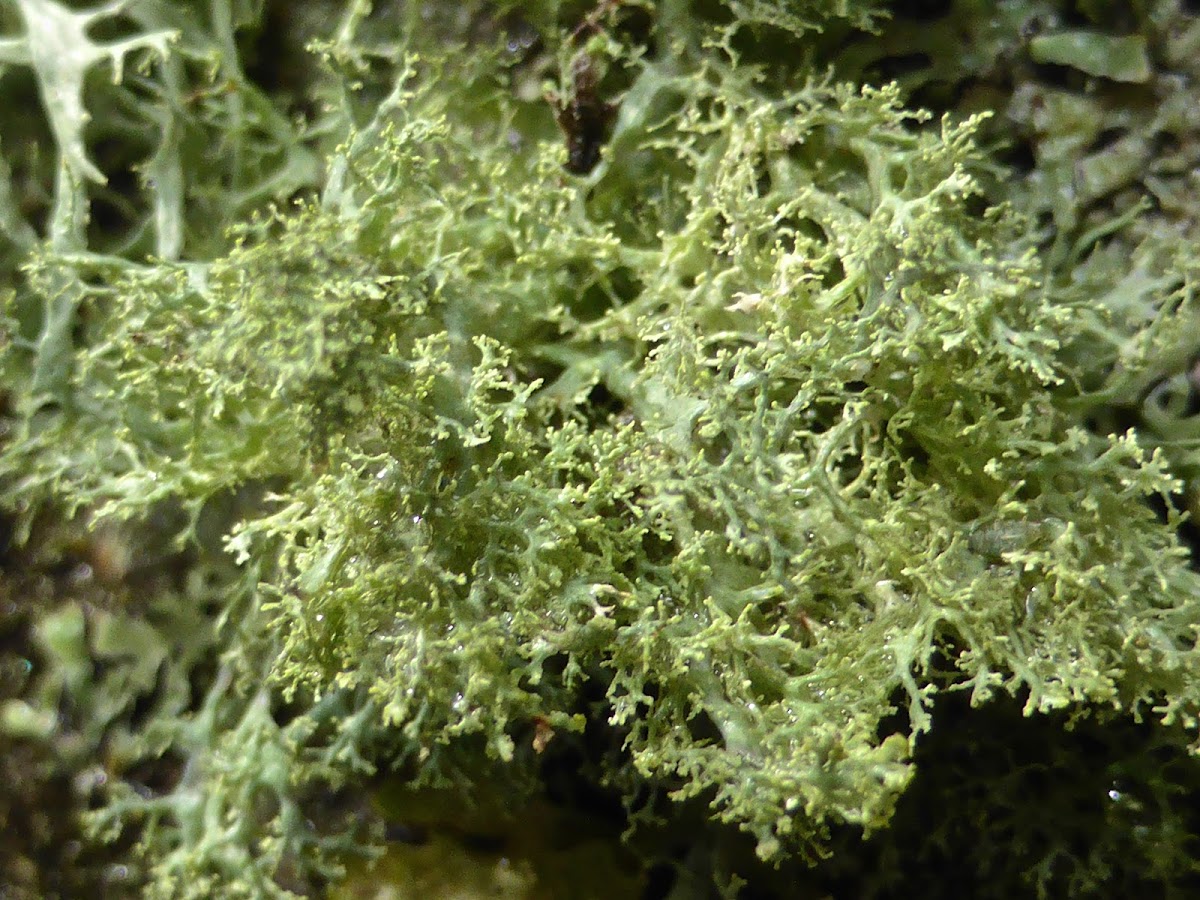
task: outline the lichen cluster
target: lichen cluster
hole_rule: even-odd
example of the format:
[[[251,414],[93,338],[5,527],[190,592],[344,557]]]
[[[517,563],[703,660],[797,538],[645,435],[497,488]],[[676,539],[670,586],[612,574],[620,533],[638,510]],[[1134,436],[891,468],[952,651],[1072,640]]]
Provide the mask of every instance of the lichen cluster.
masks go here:
[[[1200,867],[1193,813],[1200,679],[1200,580],[1188,545],[1196,491],[1194,354],[1196,100],[1191,84],[1200,20],[1179,3],[943,2],[914,13],[901,4],[769,0],[300,5],[142,0],[85,12],[52,0],[22,0],[0,12],[0,97],[36,91],[43,113],[18,112],[0,150],[0,284],[7,284],[2,477],[19,568],[85,555],[90,535],[120,535],[123,564],[57,580],[36,602],[12,591],[33,665],[9,692],[0,725],[57,773],[87,770],[87,840],[116,842],[122,885],[151,897],[286,897],[321,892],[383,851],[387,827],[496,840],[523,859],[460,869],[516,896],[558,896],[570,865],[588,887],[676,898],[776,887],[781,896],[942,896],[1105,896],[1106,885],[1182,896]],[[430,883],[409,850],[379,868]],[[606,810],[595,833],[582,809]],[[19,144],[47,148],[29,164]]]

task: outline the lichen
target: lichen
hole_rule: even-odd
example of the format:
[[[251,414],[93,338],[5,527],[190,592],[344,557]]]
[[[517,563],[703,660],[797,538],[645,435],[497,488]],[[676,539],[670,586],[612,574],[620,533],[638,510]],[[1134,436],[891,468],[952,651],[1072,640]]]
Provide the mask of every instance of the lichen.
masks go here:
[[[96,836],[136,835],[147,897],[282,897],[313,892],[380,850],[381,816],[364,798],[403,786],[497,806],[501,821],[545,802],[551,766],[578,753],[590,761],[578,777],[620,808],[641,866],[664,863],[700,893],[762,871],[736,853],[739,832],[767,864],[800,868],[804,891],[837,882],[857,854],[904,843],[886,830],[932,771],[949,773],[962,717],[1021,715],[1116,736],[1135,719],[1181,761],[1165,778],[1190,791],[1199,695],[1200,578],[1180,534],[1196,473],[1185,389],[1193,346],[1191,207],[1165,205],[1184,179],[1152,134],[1192,135],[1183,113],[1141,103],[1154,71],[1184,64],[1171,35],[1195,18],[1168,2],[1152,14],[1068,23],[1051,3],[1017,4],[992,17],[976,3],[953,3],[918,27],[876,4],[648,2],[465,6],[454,15],[415,3],[376,13],[354,2],[314,50],[322,66],[294,86],[320,107],[306,128],[278,119],[278,109],[229,60],[194,128],[217,128],[255,161],[235,170],[259,186],[248,196],[220,165],[175,168],[176,182],[147,179],[151,204],[128,220],[130,244],[96,253],[84,226],[93,188],[72,177],[57,185],[53,219],[13,280],[2,368],[12,401],[0,473],[25,534],[45,515],[85,516],[99,527],[154,529],[212,571],[199,641],[136,614],[92,618],[92,639],[46,645],[57,660],[2,720],[51,741],[37,718],[65,701],[92,705],[94,735],[122,737],[107,803],[89,817]],[[187,95],[172,64],[184,50],[239,33],[217,0],[215,36],[188,17],[140,77],[145,97]],[[1085,897],[1100,883],[1063,860],[1092,859],[1070,847],[1022,859],[1008,886]],[[596,163],[582,168],[560,112],[581,52],[596,66],[588,102],[612,117],[588,136]],[[1103,790],[1167,798],[1142,749],[1112,738]],[[1189,877],[1187,833],[1156,830],[1179,851],[1128,856],[1164,886]],[[226,240],[192,219],[213,190],[232,197]],[[875,76],[915,33],[930,56],[897,81]],[[932,842],[987,817],[968,801],[942,812]],[[261,141],[225,120],[252,101],[273,110]],[[63,667],[81,654],[122,660],[98,686]],[[170,782],[141,791],[133,767],[169,757],[180,763]],[[159,35],[167,8],[147,2],[126,15],[139,34]],[[195,142],[163,127],[151,158],[195,152]],[[1140,817],[1120,812],[1094,841],[1117,847]],[[68,171],[89,158],[76,132],[57,149]],[[994,872],[1002,846],[984,835],[975,872]],[[84,617],[70,608],[43,618],[44,635]],[[161,701],[130,725],[123,712],[148,693]],[[1024,847],[1035,820],[1013,813],[1014,846]],[[145,121],[180,111],[141,97]],[[1128,197],[1135,185],[1156,189],[1157,208]],[[1011,168],[1022,140],[1033,148],[1027,172]],[[684,851],[659,842],[689,822]],[[887,874],[859,886],[886,897]],[[1051,86],[1041,65],[1070,70]],[[1009,82],[994,70],[1019,55]]]

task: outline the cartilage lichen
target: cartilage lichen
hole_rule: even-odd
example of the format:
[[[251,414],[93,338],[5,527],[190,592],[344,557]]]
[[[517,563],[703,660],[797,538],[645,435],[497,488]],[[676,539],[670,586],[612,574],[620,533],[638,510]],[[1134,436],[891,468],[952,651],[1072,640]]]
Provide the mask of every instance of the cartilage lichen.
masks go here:
[[[1195,464],[1171,426],[1106,428],[1117,408],[1186,356],[1194,266],[1170,241],[1193,227],[1111,195],[1135,177],[1087,156],[1088,206],[1046,207],[1041,187],[1067,175],[1028,92],[1072,90],[1018,85],[1009,108],[975,101],[933,113],[912,100],[925,70],[881,84],[872,68],[909,26],[880,4],[644,1],[598,6],[473,4],[458,19],[416,2],[385,13],[349,2],[301,87],[323,105],[308,131],[259,111],[259,142],[224,118],[246,108],[215,91],[195,113],[154,99],[179,89],[177,59],[205,44],[198,18],[131,85],[111,88],[150,121],[174,121],[153,151],[150,207],[128,224],[127,246],[94,253],[81,229],[29,256],[11,299],[4,365],[13,414],[0,469],[15,507],[77,510],[98,522],[167,523],[178,546],[212,566],[204,646],[217,662],[178,661],[201,699],[130,725],[129,760],[178,759],[171,783],[139,791],[122,770],[93,824],[108,837],[136,828],[150,897],[290,896],[336,880],[350,854],[373,852],[367,813],[313,801],[395,782],[470,796],[534,792],[555,754],[613,735],[593,775],[647,821],[694,808],[751,836],[759,858],[780,865],[835,854],[814,885],[848,858],[846,834],[886,831],[926,746],[944,746],[956,695],[985,711],[1016,698],[1026,716],[1153,720],[1177,750],[1196,738],[1200,580],[1176,531]],[[211,191],[238,191],[221,167],[177,168],[203,128],[225,129],[273,206],[236,224],[220,252],[187,213]],[[541,84],[574,52],[580,20],[598,35],[586,102],[613,113],[582,164]],[[1089,62],[1097,42],[1076,30],[1027,46],[991,32],[948,78],[980,78],[1008,52],[1128,83]],[[998,161],[996,117],[1034,123],[1035,169],[1023,180]],[[970,3],[950,3],[936,41],[977,34],[987,17]],[[1033,859],[1017,881],[1087,893],[1092,883]],[[66,170],[54,216],[99,200]],[[124,13],[147,41],[170,18],[149,1]],[[272,104],[228,64],[230,97]],[[1124,265],[1125,279],[1100,302],[1088,291]],[[1153,876],[1170,883],[1189,867],[1175,858]],[[721,880],[721,852],[691,866]],[[152,229],[179,229],[184,242],[146,240]],[[154,647],[177,640],[158,619]],[[90,160],[73,139],[62,158]],[[186,189],[164,180],[169,157]]]

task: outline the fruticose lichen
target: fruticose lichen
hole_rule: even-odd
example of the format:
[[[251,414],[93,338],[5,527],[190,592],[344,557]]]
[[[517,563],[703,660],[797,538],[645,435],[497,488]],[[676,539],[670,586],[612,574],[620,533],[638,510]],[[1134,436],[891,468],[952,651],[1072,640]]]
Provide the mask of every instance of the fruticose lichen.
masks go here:
[[[1200,22],[1180,4],[932,3],[916,21],[884,3],[696,2],[317,4],[329,21],[280,5],[139,1],[81,13],[53,0],[22,0],[2,18],[0,90],[15,97],[29,68],[45,111],[4,135],[0,206],[9,329],[1,360],[8,406],[0,473],[17,542],[61,549],[54,527],[119,533],[136,563],[120,568],[101,603],[65,588],[25,611],[40,668],[19,683],[0,724],[69,770],[97,764],[104,776],[86,820],[91,840],[124,840],[122,882],[150,897],[283,897],[321,892],[380,852],[388,819],[414,834],[491,835],[522,861],[479,877],[516,897],[561,890],[564,865],[612,870],[611,890],[674,898],[779,884],[783,896],[895,896],[971,888],[974,896],[1104,896],[1105,884],[1180,893],[1196,874],[1195,823],[1181,809],[1196,790],[1200,583],[1187,543],[1194,500],[1195,206],[1188,198],[1197,147],[1190,74]],[[581,88],[599,93],[612,116],[589,131],[595,166],[574,167],[561,109]],[[14,144],[41,139],[56,164],[22,168]],[[599,832],[555,807],[606,809]],[[959,871],[937,884],[947,848],[963,845]],[[1011,735],[1012,774],[990,754]],[[582,836],[550,851],[556,829]]]

